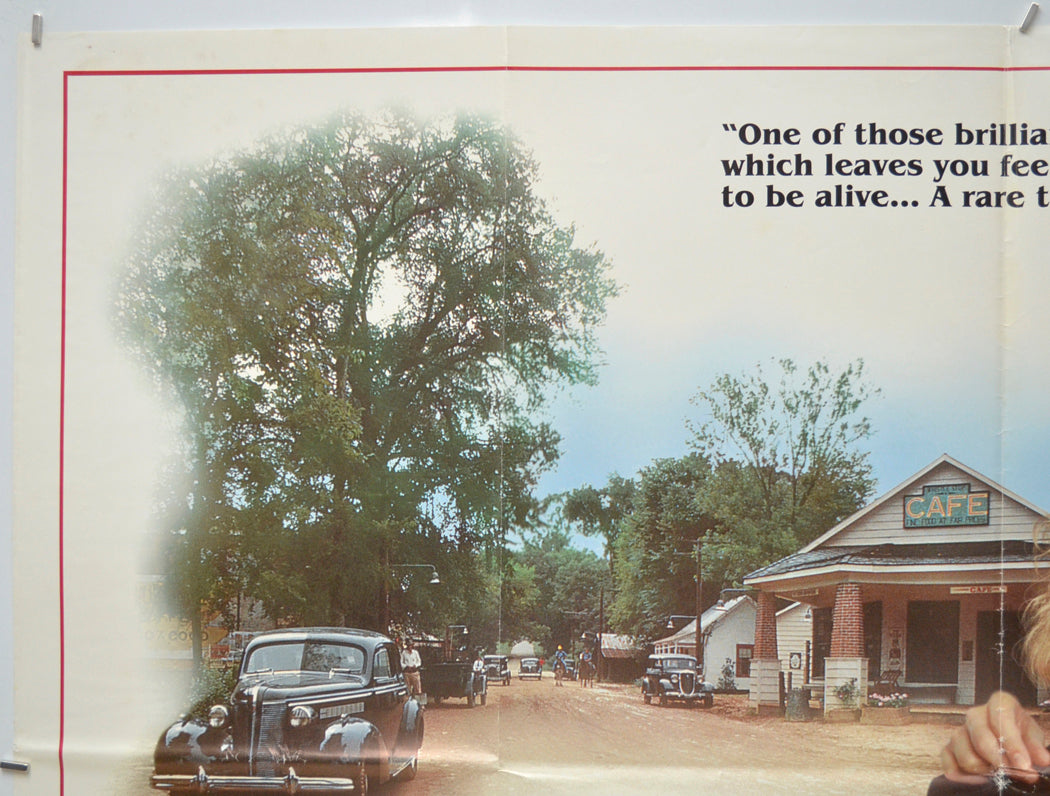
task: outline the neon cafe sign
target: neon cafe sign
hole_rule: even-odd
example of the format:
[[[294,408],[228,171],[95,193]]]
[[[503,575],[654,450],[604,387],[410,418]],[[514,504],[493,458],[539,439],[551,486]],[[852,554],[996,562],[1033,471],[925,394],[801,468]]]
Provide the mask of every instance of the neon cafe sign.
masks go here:
[[[972,492],[970,484],[925,486],[921,495],[908,495],[903,498],[904,528],[989,525],[989,491]]]

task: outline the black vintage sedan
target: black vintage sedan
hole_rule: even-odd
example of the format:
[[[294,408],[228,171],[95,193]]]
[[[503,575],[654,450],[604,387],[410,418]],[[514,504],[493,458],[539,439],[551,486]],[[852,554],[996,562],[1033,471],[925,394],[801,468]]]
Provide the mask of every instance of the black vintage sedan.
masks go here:
[[[407,693],[397,649],[389,638],[374,632],[339,628],[304,628],[259,634],[245,648],[237,685],[228,702],[213,706],[206,720],[190,719],[177,722],[162,734],[156,746],[153,788],[181,794],[214,793],[367,793],[369,785],[395,778],[407,780],[415,776],[424,727],[422,706]]]
[[[508,656],[502,655],[485,655],[483,659],[485,668],[485,674],[488,683],[499,683],[503,685],[509,685],[511,681],[511,674]]]
[[[642,680],[642,692],[643,700],[647,705],[654,699],[661,705],[666,705],[673,701],[679,701],[708,708],[713,705],[714,686],[706,682],[697,669],[696,659],[691,656],[679,654],[657,654],[649,656],[645,673]]]
[[[523,679],[529,677],[534,677],[537,679],[542,679],[542,666],[540,660],[534,657],[526,657],[520,659],[519,666],[519,679]]]

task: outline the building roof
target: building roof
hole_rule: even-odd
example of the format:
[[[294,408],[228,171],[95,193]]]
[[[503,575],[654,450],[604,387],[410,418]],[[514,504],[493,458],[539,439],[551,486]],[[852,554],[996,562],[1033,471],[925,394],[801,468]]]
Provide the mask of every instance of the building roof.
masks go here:
[[[842,521],[803,548],[801,552],[807,552],[818,548],[863,517],[875,511],[891,500],[899,496],[942,464],[948,464],[974,479],[985,484],[992,490],[1018,503],[1036,514],[1046,517],[1047,513],[1034,504],[998,484],[972,468],[963,464],[947,454],[941,456],[875,500]]]
[[[964,578],[971,582],[990,583],[996,581],[1024,582],[1031,579],[1040,562],[1039,551],[1032,538],[1030,521],[1038,525],[1050,516],[1040,508],[945,454],[796,552],[744,576],[745,585],[783,588],[794,599],[818,594],[814,590],[840,582],[845,578],[888,584],[903,581],[928,585],[952,583]],[[903,500],[927,481],[941,487],[955,484],[943,482],[957,475],[963,480],[973,480],[998,497],[1003,519],[998,528],[982,524],[983,530],[960,523],[966,529],[957,534],[954,524],[947,524],[936,533],[920,535],[900,534],[905,525],[903,516],[895,520],[894,501]]]
[[[604,658],[633,658],[644,651],[636,642],[632,636],[617,634],[601,633],[601,653]]]
[[[701,617],[701,633],[709,633],[733,611],[745,601],[752,599],[746,595],[740,595],[729,600],[721,606],[715,605],[704,611]],[[655,641],[654,644],[677,643],[692,643],[695,647],[696,625],[695,618],[682,628],[669,636]]]
[[[922,566],[927,567],[954,567],[977,564],[998,565],[1010,563],[1022,563],[1031,565],[1036,551],[1034,543],[1015,540],[1005,540],[1001,542],[965,542],[948,545],[940,544],[886,544],[866,546],[847,546],[806,549],[781,559],[746,576],[746,580],[750,580],[832,566],[844,567],[850,565],[888,567]]]

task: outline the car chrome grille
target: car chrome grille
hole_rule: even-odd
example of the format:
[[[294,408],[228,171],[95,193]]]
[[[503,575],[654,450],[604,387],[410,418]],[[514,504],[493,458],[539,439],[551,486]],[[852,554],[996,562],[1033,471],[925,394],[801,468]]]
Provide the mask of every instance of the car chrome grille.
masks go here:
[[[277,772],[277,759],[279,755],[279,748],[282,741],[282,723],[285,707],[284,703],[268,704],[264,703],[256,714],[258,723],[257,731],[252,734],[255,742],[252,752],[253,766],[253,773],[258,776],[275,776]]]
[[[272,776],[276,774],[275,761],[277,754],[278,748],[282,741],[282,719],[285,706],[281,704],[264,704],[262,708],[259,739],[259,749],[261,753],[260,768],[259,774]]]
[[[694,692],[695,684],[695,675],[691,672],[682,672],[679,677],[679,681],[680,689],[683,694],[691,694]]]

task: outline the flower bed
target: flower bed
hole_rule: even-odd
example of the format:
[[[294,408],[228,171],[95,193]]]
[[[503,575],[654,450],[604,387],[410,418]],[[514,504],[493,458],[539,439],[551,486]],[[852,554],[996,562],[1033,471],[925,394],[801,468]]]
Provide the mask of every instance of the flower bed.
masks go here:
[[[910,708],[908,704],[908,695],[904,693],[893,693],[888,695],[868,694],[868,705],[862,709],[860,720],[862,724],[868,724],[898,726],[910,723]]]

